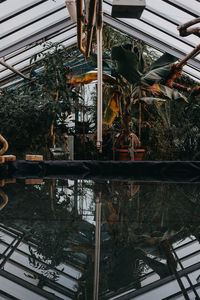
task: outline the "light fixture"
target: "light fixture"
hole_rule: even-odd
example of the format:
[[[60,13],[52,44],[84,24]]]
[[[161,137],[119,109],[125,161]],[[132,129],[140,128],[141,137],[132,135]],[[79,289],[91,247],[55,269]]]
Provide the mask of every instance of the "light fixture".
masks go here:
[[[112,17],[121,18],[137,18],[139,19],[145,7],[146,3],[146,1],[144,0],[113,0],[112,9]]]

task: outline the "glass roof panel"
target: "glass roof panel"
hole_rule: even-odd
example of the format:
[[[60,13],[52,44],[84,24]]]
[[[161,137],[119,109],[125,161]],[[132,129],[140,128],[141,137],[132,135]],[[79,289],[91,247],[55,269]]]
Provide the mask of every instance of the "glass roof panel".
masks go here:
[[[198,37],[193,35],[186,37],[181,37],[179,36],[179,32],[176,25],[154,14],[153,13],[146,10],[142,13],[141,20],[148,22],[154,26],[156,26],[158,29],[163,30],[167,33],[176,37],[183,41],[190,43],[191,43],[191,45],[195,47],[199,42],[199,38]]]
[[[146,0],[147,8],[152,8],[156,11],[154,12],[158,11],[164,15],[168,16],[173,19],[180,24],[186,23],[187,22],[191,20],[191,15],[185,12],[184,12],[177,8],[161,0]]]
[[[52,13],[57,9],[64,7],[68,16],[68,12],[65,6],[59,2],[50,1],[48,4],[48,11],[47,8],[46,2],[45,2],[26,11],[25,12],[18,15],[14,17],[14,23],[12,18],[7,20],[8,21],[3,22],[1,30],[2,37],[3,36],[13,31],[23,26],[25,26],[31,22],[35,22],[34,21],[44,17],[51,13]]]
[[[30,1],[24,0],[15,0],[13,6],[13,0],[8,0],[0,4],[1,5],[0,14],[0,19],[4,19],[21,11],[29,7],[30,7],[35,4],[40,3],[45,1],[37,0],[28,0]]]
[[[189,0],[191,1],[185,0],[168,0],[171,2],[179,6],[180,6],[180,8],[184,7],[188,9],[188,11],[194,12],[195,14],[199,15],[200,11],[200,3],[198,1],[194,0]]]
[[[14,67],[18,70],[24,69],[25,68],[29,66],[30,64],[30,58],[27,59],[21,62],[14,65]],[[62,43],[63,46],[68,47],[69,47],[75,44],[76,42],[76,36],[74,36],[68,40],[66,40],[63,42]],[[11,70],[7,69],[4,69],[4,71],[1,71],[0,74],[0,78],[2,79],[12,74],[14,74]],[[40,50],[42,50],[42,46],[39,47],[41,47]],[[47,49],[45,52],[44,50],[44,53],[48,51]],[[51,42],[54,42],[52,39]],[[38,53],[41,51],[36,52]],[[32,56],[34,53],[31,55]]]
[[[123,21],[132,26],[148,34],[149,35],[154,37],[172,47],[174,47],[185,53],[191,52],[193,48],[189,46],[175,38],[165,33],[164,33],[157,29],[149,25],[144,23],[137,19],[123,19]]]
[[[184,66],[183,70],[187,73],[188,73],[193,76],[196,78],[194,79],[199,79],[200,81],[200,74],[199,70],[196,70],[186,65],[187,66]]]
[[[52,26],[62,20],[67,19],[69,16],[67,9],[66,10],[62,10],[55,13],[53,17],[51,16],[48,17],[39,21],[20,30],[15,33],[10,35],[2,40],[1,45],[2,48],[6,48],[10,46],[14,43],[16,43],[20,41],[33,34],[37,34],[37,32],[43,30],[49,26]]]
[[[38,45],[36,46],[31,48],[11,58],[6,60],[7,63],[13,66],[14,66],[18,63],[19,63],[23,60],[28,59],[35,54],[44,51],[44,49],[42,45]],[[55,43],[59,43],[63,42],[68,39],[75,36],[76,34],[76,28],[71,28],[73,29],[63,32],[60,34],[49,40],[48,41],[48,42]],[[3,71],[1,70],[6,69],[5,67],[0,65],[0,71]]]

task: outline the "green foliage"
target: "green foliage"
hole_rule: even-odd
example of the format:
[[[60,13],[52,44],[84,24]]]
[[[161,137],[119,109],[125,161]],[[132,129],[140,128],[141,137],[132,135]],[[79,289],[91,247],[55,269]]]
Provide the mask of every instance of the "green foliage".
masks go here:
[[[143,140],[146,150],[146,158],[156,160],[199,160],[200,156],[200,128],[198,118],[200,111],[200,105],[191,102],[187,103],[179,100],[180,101],[172,101],[164,102],[161,106],[156,103],[148,107],[148,116],[146,113],[144,116],[147,126],[144,121],[143,134]]]
[[[127,47],[126,46],[122,47],[122,46],[117,47],[117,46],[112,48],[112,59],[116,61],[117,61],[117,68],[116,72],[123,76],[129,83],[133,84],[139,81],[140,79],[140,74],[138,68],[138,59],[136,54],[130,50],[125,48]]]
[[[34,81],[32,84],[10,91],[3,90],[0,96],[1,105],[0,110],[0,125],[1,131],[7,139],[9,144],[9,151],[13,154],[18,154],[18,157],[23,157],[24,152],[39,153],[44,154],[46,158],[48,154],[48,150],[52,145],[52,139],[50,130],[53,123],[54,125],[54,132],[57,133],[57,142],[62,144],[62,133],[64,127],[66,131],[65,121],[66,117],[74,110],[74,102],[79,96],[75,89],[71,86],[66,84],[66,77],[69,73],[69,68],[66,64],[67,60],[72,56],[71,52],[57,45],[51,46],[51,51],[45,52],[40,56],[40,60],[32,67],[31,75]],[[39,57],[35,56],[31,59],[34,61]]]
[[[145,55],[139,51],[142,49],[137,47],[133,44],[126,45],[112,47],[112,59],[116,62],[116,66],[112,74],[118,79],[118,93],[121,93],[121,113],[122,127],[128,135],[131,123],[135,133],[139,132],[139,127],[142,126],[142,144],[146,151],[146,159],[161,160],[184,159],[197,159],[200,153],[199,148],[199,137],[200,129],[198,119],[194,120],[194,115],[189,113],[190,109],[198,111],[199,107],[198,101],[198,97],[194,98],[193,93],[194,89],[189,92],[183,92],[165,85],[171,70],[172,65],[177,59],[171,55],[166,53],[149,65],[145,64]],[[184,86],[187,82],[194,87],[196,83],[191,81],[184,75],[183,79],[178,81]],[[142,106],[142,123],[139,122],[139,102]]]

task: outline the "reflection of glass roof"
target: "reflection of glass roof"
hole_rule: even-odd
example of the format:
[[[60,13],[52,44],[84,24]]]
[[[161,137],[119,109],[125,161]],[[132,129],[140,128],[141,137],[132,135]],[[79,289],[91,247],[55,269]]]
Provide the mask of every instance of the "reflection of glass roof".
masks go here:
[[[9,65],[22,72],[30,65],[30,57],[34,54],[41,52],[41,46],[33,43],[48,41],[61,43],[67,47],[76,44],[76,24],[72,22],[65,4],[65,0],[14,0],[14,6],[12,0],[0,1],[1,36],[0,55],[0,59],[4,59]],[[111,16],[112,6],[112,0],[103,0],[104,22],[138,39],[142,40],[149,45],[162,52],[167,52],[181,59],[199,44],[199,39],[196,35],[191,35],[187,37],[180,37],[177,26],[200,16],[200,3],[195,0],[146,0],[146,7],[140,19],[116,19]],[[185,72],[197,79],[200,79],[199,68],[200,70],[200,54],[194,58],[190,59],[184,69]],[[4,80],[13,75],[12,71],[1,65],[0,66],[0,81]]]

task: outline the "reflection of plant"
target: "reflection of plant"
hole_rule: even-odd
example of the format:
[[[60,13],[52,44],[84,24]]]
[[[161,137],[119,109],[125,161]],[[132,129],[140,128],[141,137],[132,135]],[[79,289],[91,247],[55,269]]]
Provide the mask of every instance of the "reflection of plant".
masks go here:
[[[101,191],[102,207],[100,285],[101,293],[105,291],[116,291],[120,288],[131,286],[135,288],[139,288],[147,270],[152,269],[161,279],[176,272],[176,263],[171,252],[171,245],[192,235],[200,239],[200,228],[199,224],[200,204],[199,200],[200,192],[199,184],[142,184],[131,182],[103,182],[97,184],[90,181],[76,188],[77,196],[81,197],[85,196],[86,190],[92,190],[91,196],[95,198]],[[23,190],[18,183],[14,189],[10,186],[4,188],[10,200],[5,208],[1,212],[1,222],[26,233],[26,237],[38,248],[30,248],[30,262],[35,269],[35,273],[42,273],[36,277],[42,281],[46,279],[57,280],[57,274],[54,268],[62,262],[74,262],[83,271],[82,276],[79,280],[79,287],[80,299],[84,299],[85,294],[92,299],[94,269],[95,237],[95,225],[88,223],[73,207],[70,195],[66,192],[65,188],[60,188],[54,181],[54,195],[52,204],[48,184],[39,186],[27,186]],[[70,189],[73,190],[73,184]],[[18,198],[15,197],[18,192]]]
[[[107,184],[107,189],[104,187],[102,196],[104,200],[104,220],[111,239],[107,241],[107,248],[111,251],[106,253],[107,261],[101,262],[102,270],[102,282],[105,290],[118,290],[119,286],[132,284],[132,287],[139,287],[142,276],[145,276],[145,269],[151,268],[162,278],[172,273],[176,275],[176,262],[170,249],[170,245],[191,235],[198,237],[200,233],[198,223],[199,219],[198,216],[200,208],[199,197],[200,191],[198,185],[166,184],[157,184],[141,185],[139,190],[131,196],[131,191],[129,183],[113,183]],[[195,216],[191,223],[191,215]],[[161,262],[160,259],[164,259],[166,263]],[[107,273],[107,278],[104,277]]]
[[[29,250],[30,254],[28,258],[29,258],[29,262],[30,266],[34,267],[35,269],[36,274],[35,272],[33,275],[27,274],[25,274],[27,277],[35,279],[39,279],[40,283],[40,284],[47,279],[54,281],[57,281],[59,278],[59,274],[58,272],[53,270],[53,267],[55,266],[51,266],[47,260],[45,263],[45,259],[43,257],[39,257],[39,259],[37,255],[37,250],[34,251],[29,245]]]

